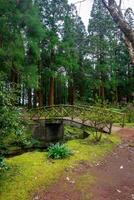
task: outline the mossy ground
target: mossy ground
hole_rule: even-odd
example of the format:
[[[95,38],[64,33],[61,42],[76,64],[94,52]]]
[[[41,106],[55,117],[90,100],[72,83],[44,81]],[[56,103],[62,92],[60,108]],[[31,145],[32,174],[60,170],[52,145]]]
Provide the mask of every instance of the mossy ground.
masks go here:
[[[32,199],[33,194],[41,187],[46,187],[53,183],[61,174],[65,169],[72,165],[78,165],[79,161],[84,160],[90,162],[96,161],[104,156],[108,152],[112,150],[114,146],[120,143],[120,139],[114,135],[108,136],[110,135],[104,135],[102,141],[96,145],[91,143],[88,138],[84,140],[74,140],[67,142],[67,146],[73,151],[73,155],[67,159],[61,160],[51,161],[47,159],[47,152],[32,152],[26,153],[22,155],[7,159],[7,162],[10,167],[11,168],[0,177],[0,200],[28,200]],[[82,182],[87,180],[83,177],[78,184],[78,188]],[[90,176],[87,178],[90,179]]]
[[[125,123],[125,127],[128,128],[134,128],[134,122],[132,123]],[[122,126],[120,125],[122,124],[118,123],[113,124],[116,126]]]
[[[126,122],[125,127],[131,128],[134,128],[134,122],[132,123],[127,123]]]

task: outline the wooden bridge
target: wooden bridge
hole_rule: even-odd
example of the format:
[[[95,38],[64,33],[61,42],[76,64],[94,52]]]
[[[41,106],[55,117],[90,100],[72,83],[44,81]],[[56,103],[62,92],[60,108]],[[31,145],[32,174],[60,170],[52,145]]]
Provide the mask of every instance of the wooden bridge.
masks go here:
[[[101,131],[108,132],[106,133],[111,133],[111,131],[113,123],[118,122],[123,126],[124,126],[125,116],[125,114],[120,112],[110,110],[110,109],[98,107],[79,106],[73,105],[56,105],[52,106],[48,106],[40,108],[32,109],[27,112],[28,114],[28,118],[35,121],[47,120],[61,120],[66,124],[74,125],[79,127],[83,126],[95,128]]]

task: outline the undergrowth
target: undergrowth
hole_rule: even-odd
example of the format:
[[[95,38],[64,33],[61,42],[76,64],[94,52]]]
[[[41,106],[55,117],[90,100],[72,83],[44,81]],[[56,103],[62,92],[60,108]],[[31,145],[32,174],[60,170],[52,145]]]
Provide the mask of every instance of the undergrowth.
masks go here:
[[[89,162],[96,162],[114,148],[114,146],[120,143],[120,140],[114,135],[110,136],[106,135],[102,138],[101,142],[95,145],[89,142],[88,138],[84,140],[73,140],[66,143],[67,147],[73,151],[73,155],[65,159],[61,160],[48,160],[47,152],[31,152],[18,156],[11,158],[5,160],[9,167],[9,170],[4,173],[3,174],[0,179],[0,200],[28,200],[32,199],[33,195],[37,190],[42,188],[46,188],[55,181],[58,180],[57,179],[65,169],[70,167],[73,165],[74,167],[78,165],[78,163],[82,160]]]

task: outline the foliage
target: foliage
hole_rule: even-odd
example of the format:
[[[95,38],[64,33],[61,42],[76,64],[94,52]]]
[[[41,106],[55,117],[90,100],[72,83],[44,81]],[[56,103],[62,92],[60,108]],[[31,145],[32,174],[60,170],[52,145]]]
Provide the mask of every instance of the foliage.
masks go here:
[[[110,102],[117,103],[121,103],[124,98],[129,102],[133,101],[134,69],[130,61],[127,50],[124,44],[124,39],[119,29],[114,23],[107,10],[99,0],[94,0],[88,27],[88,34],[74,4],[69,5],[67,0],[40,0],[18,1],[0,0],[0,73],[5,73],[5,87],[9,88],[10,83],[19,85],[20,90],[17,94],[17,105],[32,107],[55,104],[63,104],[67,103],[72,104],[76,101],[80,101],[93,103],[97,95],[103,100],[107,98]],[[126,17],[129,24],[132,24],[130,9],[126,13]]]
[[[72,153],[70,149],[66,146],[64,145],[66,144],[62,144],[58,143],[56,144],[52,144],[48,149],[48,158],[57,159],[62,159],[67,157],[71,155]]]
[[[125,107],[124,111],[126,114],[126,119],[128,123],[134,123],[134,105],[132,104],[128,104],[126,108]]]
[[[79,139],[83,138],[83,130],[79,128],[72,126],[68,125],[64,125],[64,139],[67,140],[75,139]]]
[[[9,169],[8,165],[6,163],[4,158],[0,156],[0,175],[5,171]]]
[[[6,138],[11,135],[15,135],[17,137],[22,137],[22,141],[24,137],[23,136],[24,126],[23,122],[21,118],[21,113],[19,109],[15,107],[15,96],[14,89],[12,89],[9,85],[9,90],[7,87],[6,89],[5,83],[1,81],[0,84],[0,117],[0,146],[4,145],[3,143],[5,139]]]
[[[103,102],[103,103],[102,105],[99,101],[94,107],[93,105],[90,116],[91,124],[93,130],[93,134],[95,142],[99,142],[101,140],[102,136],[102,131],[104,131],[104,130],[107,126],[112,125],[113,121],[113,117],[111,112],[108,108],[108,104]]]
[[[89,80],[88,78],[89,85],[88,87],[90,91],[90,98],[96,99],[95,98],[96,95],[103,100],[106,99],[111,102],[115,103],[120,102],[124,99],[127,99],[124,101],[132,101],[133,81],[134,81],[133,76],[133,70],[130,64],[129,65],[130,60],[127,49],[124,44],[123,36],[116,24],[114,24],[113,20],[109,13],[100,0],[94,0],[93,7],[92,6],[91,16],[89,20],[88,32],[89,34],[87,39],[89,48],[88,49],[88,54],[90,58],[87,60],[88,68]]]
[[[54,161],[48,160],[47,151],[44,158],[44,152],[31,152],[18,156],[7,159],[6,161],[9,166],[9,170],[1,176],[0,181],[0,194],[1,200],[17,200],[19,199],[24,200],[28,200],[32,194],[34,195],[36,191],[42,187],[47,187],[53,183],[61,174],[64,170],[64,169],[72,166],[75,167],[82,159],[91,163],[92,161],[96,162],[114,148],[121,141],[114,135],[110,136],[106,135],[102,138],[100,143],[96,145],[91,144],[90,146],[85,139],[85,144],[83,140],[77,140],[69,141],[67,144],[68,147],[73,150],[74,154],[70,157],[62,160],[58,160]],[[8,195],[7,193],[8,190]]]

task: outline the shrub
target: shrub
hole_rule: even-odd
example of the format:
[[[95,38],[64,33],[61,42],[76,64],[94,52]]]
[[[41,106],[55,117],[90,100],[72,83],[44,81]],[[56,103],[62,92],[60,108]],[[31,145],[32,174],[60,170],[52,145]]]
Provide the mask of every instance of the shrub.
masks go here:
[[[25,124],[23,124],[22,116],[21,115],[21,110],[19,109],[15,106],[16,102],[15,89],[14,90],[11,86],[7,87],[6,88],[5,82],[1,80],[1,77],[0,80],[0,146],[4,146],[5,139],[11,137],[9,136],[15,137],[20,140],[23,140],[23,133],[25,128]],[[0,150],[1,152],[1,148]]]
[[[9,169],[8,168],[8,167],[6,163],[5,162],[4,157],[1,157],[0,155],[0,175],[1,173],[2,172]]]
[[[97,131],[93,131],[92,133],[93,137],[93,141],[96,143],[101,141],[102,137],[102,132],[100,132],[96,130]]]
[[[133,123],[134,121],[134,105],[132,104],[128,104],[128,105],[125,110],[126,114],[127,122],[129,123]]]
[[[62,159],[67,157],[71,155],[72,153],[70,149],[68,149],[68,147],[63,144],[61,144],[58,143],[54,145],[53,143],[48,149],[48,157],[54,159]]]

